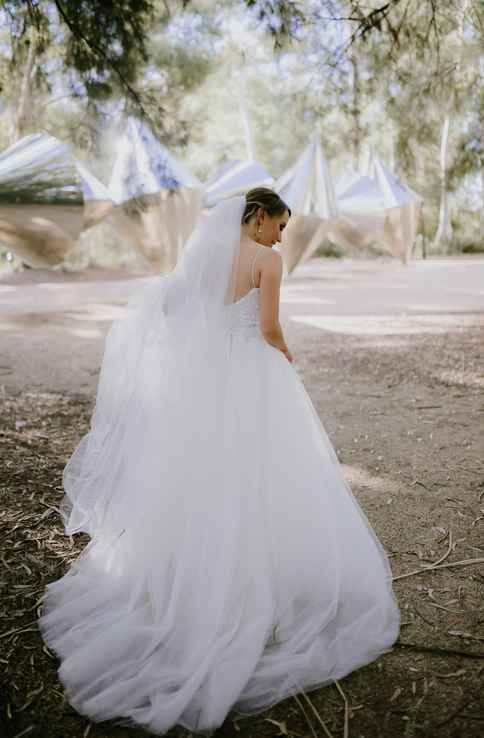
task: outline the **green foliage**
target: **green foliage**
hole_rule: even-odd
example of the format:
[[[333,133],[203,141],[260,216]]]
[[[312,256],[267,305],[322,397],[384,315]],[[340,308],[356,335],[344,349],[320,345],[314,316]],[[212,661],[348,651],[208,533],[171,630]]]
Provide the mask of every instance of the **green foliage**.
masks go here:
[[[345,256],[345,250],[340,246],[326,239],[316,250],[314,256],[318,257],[331,258],[341,258]]]
[[[267,33],[271,35],[273,39],[275,49],[285,48],[288,40],[296,36],[307,21],[306,15],[300,5],[292,0],[246,0],[246,4],[249,10],[253,11],[254,16]]]
[[[54,0],[60,19],[70,32],[66,36],[64,60],[67,66],[74,68],[82,75],[89,86],[89,93],[95,97],[99,77],[111,74],[114,68],[117,74],[129,82],[135,81],[137,65],[140,61],[147,62],[146,37],[153,14],[153,3],[149,0],[105,0],[101,3],[93,0]]]
[[[36,69],[40,79],[30,81],[36,90],[40,91],[42,82],[48,85],[48,76],[44,67],[50,47],[55,45],[58,57],[65,70],[75,73],[66,75],[73,94],[80,96],[85,95],[92,99],[106,99],[116,90],[128,91],[138,104],[142,106],[142,100],[132,86],[139,65],[147,60],[146,39],[153,13],[153,3],[149,0],[108,0],[101,3],[96,0],[57,0],[50,2],[27,3],[20,0],[8,0],[2,3],[4,25],[8,26],[11,42],[10,70],[20,69],[32,44],[35,48]]]
[[[462,245],[461,248],[461,252],[467,254],[479,254],[484,253],[484,243],[482,242],[478,243],[474,242],[470,242]]]
[[[116,132],[112,123],[124,112],[146,117],[159,139],[184,157],[201,178],[210,176],[219,164],[231,159],[247,158],[241,105],[247,109],[255,141],[256,157],[276,177],[292,164],[313,133],[318,131],[334,176],[357,164],[364,169],[370,150],[380,156],[400,178],[425,198],[423,231],[430,241],[437,229],[441,184],[439,158],[442,126],[446,114],[450,119],[446,186],[450,200],[457,249],[470,248],[483,239],[477,215],[484,202],[480,175],[484,162],[484,143],[482,134],[484,69],[477,53],[483,42],[484,12],[480,0],[448,0],[439,4],[431,0],[385,3],[374,0],[342,0],[336,5],[328,0],[220,0],[127,0],[102,2],[65,0],[30,2],[10,0],[0,6],[0,86],[5,109],[0,119],[0,145],[6,146],[13,138],[42,129],[72,144],[75,152],[106,182],[110,172]],[[100,259],[100,245],[90,252],[93,259]],[[21,97],[27,88],[28,104],[22,108]]]

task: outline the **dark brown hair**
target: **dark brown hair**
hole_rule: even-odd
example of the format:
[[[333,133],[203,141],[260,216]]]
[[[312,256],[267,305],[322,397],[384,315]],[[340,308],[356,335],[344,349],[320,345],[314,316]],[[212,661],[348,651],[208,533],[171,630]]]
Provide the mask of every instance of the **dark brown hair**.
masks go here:
[[[250,190],[246,193],[246,205],[242,217],[242,223],[247,223],[252,216],[256,213],[259,207],[263,208],[269,216],[273,217],[277,215],[281,215],[287,210],[290,216],[292,211],[276,192],[266,187],[257,187]]]

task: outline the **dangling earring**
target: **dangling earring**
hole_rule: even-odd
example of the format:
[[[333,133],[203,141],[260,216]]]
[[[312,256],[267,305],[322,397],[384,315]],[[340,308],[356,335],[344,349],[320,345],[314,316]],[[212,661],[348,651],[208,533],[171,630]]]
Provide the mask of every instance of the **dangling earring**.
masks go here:
[[[258,242],[259,242],[258,239],[260,235],[261,230],[261,226],[260,223],[259,223],[257,231],[257,236],[255,240]]]

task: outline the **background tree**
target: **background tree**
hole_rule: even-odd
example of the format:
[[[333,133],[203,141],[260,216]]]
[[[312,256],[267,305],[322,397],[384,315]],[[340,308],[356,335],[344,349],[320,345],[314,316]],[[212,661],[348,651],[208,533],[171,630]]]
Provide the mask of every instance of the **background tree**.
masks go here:
[[[11,0],[0,5],[0,81],[4,106],[0,139],[4,146],[19,136],[42,129],[72,144],[78,157],[90,159],[95,174],[108,181],[117,132],[114,122],[125,112],[144,117],[161,140],[185,158],[199,176],[208,177],[224,160],[247,157],[242,109],[248,111],[257,157],[276,177],[292,163],[314,132],[319,132],[334,176],[359,165],[364,171],[370,149],[383,158],[400,178],[425,197],[424,226],[436,249],[450,248],[439,235],[439,222],[445,223],[451,248],[466,248],[476,237],[484,193],[482,166],[484,144],[481,131],[484,69],[480,52],[484,23],[484,11],[478,0],[440,2],[409,0],[399,2],[308,0],[298,3],[270,0],[186,0],[97,3],[93,1],[15,2]],[[443,133],[448,130],[444,169],[438,165]]]

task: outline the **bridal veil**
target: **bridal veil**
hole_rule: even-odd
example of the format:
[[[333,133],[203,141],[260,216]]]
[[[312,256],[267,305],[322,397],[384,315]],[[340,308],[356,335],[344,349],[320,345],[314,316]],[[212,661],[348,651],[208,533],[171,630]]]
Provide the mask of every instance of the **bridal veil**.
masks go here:
[[[122,501],[120,478],[135,453],[142,452],[132,441],[143,437],[150,410],[156,405],[157,417],[163,417],[164,429],[177,431],[179,423],[186,422],[186,436],[201,431],[204,438],[223,421],[230,353],[230,330],[240,246],[240,230],[245,197],[232,197],[216,205],[210,213],[202,218],[187,242],[175,269],[171,273],[155,276],[134,294],[128,303],[125,316],[114,321],[107,336],[90,430],[82,439],[64,470],[63,480],[65,493],[60,508],[67,534],[83,531],[92,536],[102,527],[106,514],[113,511]],[[193,428],[194,418],[203,418],[203,429]],[[130,494],[136,496],[136,479]],[[172,465],[183,460],[171,458]],[[161,444],[162,430],[158,429]]]

